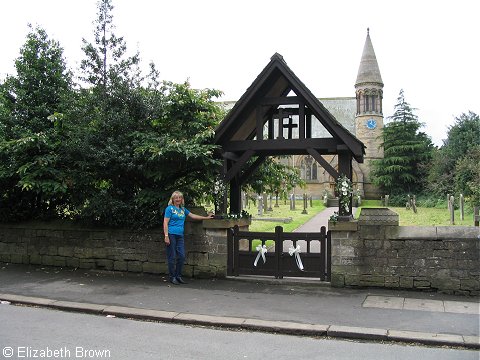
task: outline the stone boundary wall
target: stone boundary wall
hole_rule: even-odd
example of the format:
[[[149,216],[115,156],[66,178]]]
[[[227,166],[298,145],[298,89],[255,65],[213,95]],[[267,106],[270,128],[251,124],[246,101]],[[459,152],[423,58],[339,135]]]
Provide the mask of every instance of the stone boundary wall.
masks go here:
[[[376,209],[368,215],[367,209],[363,209],[359,220],[329,223],[332,241],[332,274],[331,285],[335,287],[377,287],[432,290],[448,293],[478,296],[480,292],[480,229],[476,227],[442,226],[434,227],[412,227],[398,226],[398,216]],[[162,274],[168,273],[162,229],[139,231],[119,229],[86,228],[66,222],[42,223],[0,224],[0,262],[95,269]],[[227,268],[227,229],[238,224],[242,230],[248,230],[249,220],[207,220],[202,222],[187,222],[185,229],[186,260],[184,274],[189,277],[225,277]]]
[[[332,231],[332,286],[343,287],[367,286],[393,288],[432,290],[453,294],[471,295],[476,296],[480,295],[480,231],[479,227],[437,226],[418,227],[412,226],[398,226],[398,220],[392,219],[392,213],[380,215],[377,208],[377,214],[367,213],[356,221],[333,224],[329,227]]]
[[[17,224],[0,224],[0,262],[91,269],[168,274],[168,268],[165,251],[163,229],[155,229],[143,231],[137,231],[121,229],[87,228],[67,222],[56,222],[46,223],[33,222]],[[247,222],[233,224],[232,220],[210,220],[195,222],[186,220],[185,229],[186,262],[184,268],[184,275],[190,277],[226,277],[227,253],[226,229],[235,225],[248,226]]]

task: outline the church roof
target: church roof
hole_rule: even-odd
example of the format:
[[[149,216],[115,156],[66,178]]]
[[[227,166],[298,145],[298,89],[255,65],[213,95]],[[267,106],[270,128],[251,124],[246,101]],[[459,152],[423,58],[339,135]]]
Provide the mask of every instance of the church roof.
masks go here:
[[[319,98],[319,100],[325,107],[335,118],[345,128],[353,135],[356,135],[355,127],[356,97],[337,97],[335,98]]]
[[[367,37],[365,42],[361,60],[360,64],[355,85],[360,85],[366,83],[377,83],[383,85],[383,83],[380,72],[376,57],[371,40],[368,28],[367,31]]]

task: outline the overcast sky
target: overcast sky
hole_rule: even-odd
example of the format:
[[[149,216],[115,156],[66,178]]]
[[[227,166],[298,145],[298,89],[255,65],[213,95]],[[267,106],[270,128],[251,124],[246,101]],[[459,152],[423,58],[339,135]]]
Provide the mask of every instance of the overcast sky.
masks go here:
[[[245,0],[239,1],[215,0],[113,0],[116,36],[124,36],[130,55],[139,50],[145,70],[150,62],[155,62],[163,80],[182,82],[188,79],[194,88],[214,88],[224,92],[223,100],[238,100],[276,52],[280,53],[288,65],[313,93],[317,97],[351,97],[355,95],[354,86],[368,27],[384,83],[384,117],[392,116],[400,89],[404,89],[406,101],[416,109],[415,113],[425,125],[423,129],[439,147],[455,117],[470,110],[480,115],[480,0],[434,1],[405,0],[401,1],[315,0]],[[68,65],[75,71],[82,57],[82,37],[92,42],[97,8],[97,0],[16,0],[1,2],[2,20],[0,24],[0,78],[14,73],[14,61],[19,55],[19,49],[25,42],[29,24],[42,26],[50,38],[60,42]]]

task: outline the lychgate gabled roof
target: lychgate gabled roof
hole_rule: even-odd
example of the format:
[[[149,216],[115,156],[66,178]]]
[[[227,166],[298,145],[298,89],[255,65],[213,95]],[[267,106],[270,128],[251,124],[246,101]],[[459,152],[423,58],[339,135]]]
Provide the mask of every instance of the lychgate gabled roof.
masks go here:
[[[288,66],[280,54],[275,53],[267,65],[219,125],[216,130],[215,143],[222,147],[222,151],[235,154],[240,156],[247,150],[251,150],[249,154],[269,156],[268,155],[310,154],[313,148],[317,154],[336,154],[340,151],[348,151],[359,162],[363,162],[364,144],[343,127],[310,91]],[[296,108],[299,117],[298,126],[299,135],[297,139],[271,136],[265,139],[264,126],[281,105]],[[332,137],[319,139],[311,138],[310,125],[308,121],[309,116],[318,119],[325,128]],[[287,127],[282,123],[277,126]]]
[[[241,213],[241,186],[255,170],[268,156],[287,155],[310,155],[335,179],[341,174],[346,174],[351,180],[352,170],[352,157],[362,163],[366,146],[340,124],[300,80],[287,65],[282,56],[277,53],[272,56],[270,61],[216,129],[215,144],[219,145],[224,162],[223,173],[225,181],[230,183],[230,209],[232,213]],[[330,136],[321,138],[312,137],[312,124],[318,120]],[[338,169],[333,168],[321,155],[338,154]]]

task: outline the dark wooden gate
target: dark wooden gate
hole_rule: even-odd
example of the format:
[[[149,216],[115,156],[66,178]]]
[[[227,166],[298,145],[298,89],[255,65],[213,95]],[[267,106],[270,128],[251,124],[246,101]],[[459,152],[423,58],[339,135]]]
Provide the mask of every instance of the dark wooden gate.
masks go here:
[[[231,276],[248,275],[260,275],[273,276],[280,279],[284,277],[303,277],[318,278],[322,281],[330,281],[331,275],[331,241],[330,232],[326,232],[324,225],[319,232],[283,232],[282,226],[276,226],[275,233],[239,231],[238,225],[228,231],[228,254],[227,275]],[[257,247],[265,245],[267,249],[264,261]],[[296,249],[298,245],[301,249],[299,255],[290,255],[288,248]],[[296,256],[300,258],[303,271],[295,258]],[[256,267],[254,264],[258,256]]]

